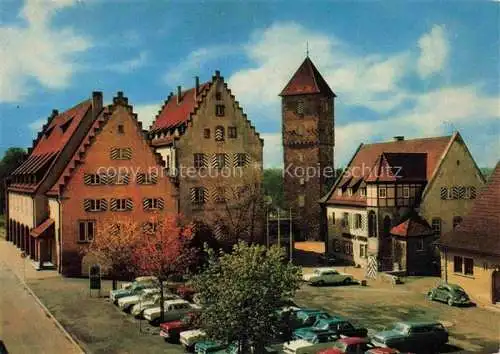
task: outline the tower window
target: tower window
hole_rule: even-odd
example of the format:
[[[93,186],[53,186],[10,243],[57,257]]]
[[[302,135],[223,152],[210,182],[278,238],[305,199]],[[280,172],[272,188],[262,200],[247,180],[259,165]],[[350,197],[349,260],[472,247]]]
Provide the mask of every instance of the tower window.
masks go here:
[[[118,128],[118,133],[120,134],[124,134],[124,125],[120,124],[119,126],[118,124],[117,130]]]
[[[303,100],[298,100],[297,102],[296,113],[300,115],[304,114],[304,104]]]
[[[210,137],[210,130],[209,128],[205,128],[204,131],[204,138],[209,139]]]
[[[224,116],[225,114],[225,106],[221,104],[217,104],[215,108],[216,114],[216,116]]]

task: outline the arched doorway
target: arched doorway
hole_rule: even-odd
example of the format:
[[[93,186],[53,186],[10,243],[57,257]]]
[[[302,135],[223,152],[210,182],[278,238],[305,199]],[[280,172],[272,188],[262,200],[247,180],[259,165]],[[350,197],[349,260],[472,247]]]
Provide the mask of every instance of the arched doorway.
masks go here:
[[[492,301],[493,303],[500,302],[500,270],[496,269],[492,274]]]

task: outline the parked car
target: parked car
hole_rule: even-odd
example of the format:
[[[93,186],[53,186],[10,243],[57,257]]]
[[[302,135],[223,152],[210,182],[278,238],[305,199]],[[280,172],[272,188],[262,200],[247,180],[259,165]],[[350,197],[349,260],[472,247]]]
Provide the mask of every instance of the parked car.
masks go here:
[[[164,303],[164,322],[169,321],[178,320],[189,312],[201,310],[199,306],[191,304],[187,301],[180,299],[176,300],[169,300]],[[161,306],[155,306],[147,309],[143,311],[143,317],[147,320],[152,324],[159,324],[161,316]]]
[[[333,316],[329,318],[321,318],[316,321],[311,327],[303,327],[295,330],[294,335],[299,336],[303,333],[311,332],[314,333],[318,333],[326,331],[330,331],[338,334],[338,336],[355,337],[366,337],[368,332],[366,328],[361,327],[357,328],[344,318],[337,316]]]
[[[446,302],[449,306],[458,305],[470,305],[471,303],[469,296],[466,293],[460,286],[453,284],[443,283],[432,289],[428,293],[428,298],[432,301],[439,301]]]
[[[185,315],[182,319],[168,322],[161,323],[160,326],[161,330],[160,331],[160,336],[164,338],[166,341],[173,342],[179,342],[181,332],[186,331],[193,329],[197,315],[197,314],[192,312]]]
[[[335,332],[326,331],[321,333],[312,333],[304,334],[303,338],[293,340],[283,345],[283,349],[284,353],[289,354],[315,354],[319,350],[327,348],[332,347],[334,343],[337,340],[338,336]]]
[[[228,352],[228,345],[219,342],[208,340],[204,340],[195,344],[194,351],[195,353],[200,354],[204,354],[208,353],[213,354],[227,354]]]
[[[117,303],[118,307],[124,311],[126,311],[130,310],[132,306],[141,301],[141,299],[145,299],[150,298],[156,294],[159,294],[160,290],[159,288],[147,288],[138,292],[137,294],[123,297],[119,299],[118,299]]]
[[[129,312],[137,318],[143,318],[143,314],[144,310],[149,308],[156,307],[160,306],[161,297],[158,289],[157,293],[148,294],[144,294],[143,298],[140,299],[138,303],[134,304]],[[181,299],[178,295],[170,293],[164,293],[164,303],[167,301]]]
[[[312,285],[323,285],[342,284],[347,285],[353,283],[353,276],[348,274],[341,273],[334,269],[330,268],[318,268],[313,271],[313,273],[303,275],[303,280]]]
[[[195,291],[192,286],[191,286],[187,284],[183,284],[179,286],[178,286],[176,290],[176,293],[182,298],[188,301],[193,301],[193,298],[196,292]]]
[[[375,347],[370,341],[368,338],[352,337],[347,338],[341,338],[335,342],[332,348],[327,349],[319,351],[317,354],[361,354]]]
[[[448,333],[441,323],[437,322],[397,322],[392,329],[376,333],[371,339],[373,344],[377,346],[395,348],[401,351],[412,351],[416,349],[420,351],[424,348],[435,351],[448,342]]]
[[[301,309],[297,311],[296,310],[296,315],[298,322],[297,327],[305,327],[312,326],[318,319],[329,318],[332,316],[328,313],[324,311],[315,309]]]
[[[179,336],[179,340],[180,344],[182,344],[186,351],[191,351],[196,348],[195,347],[196,344],[207,339],[207,335],[206,334],[203,330],[199,329],[193,329],[189,330],[180,332]]]
[[[366,354],[399,354],[400,352],[396,349],[384,347],[375,347],[375,348],[367,350],[365,353]]]
[[[111,290],[110,293],[110,300],[114,303],[116,304],[119,299],[125,297],[139,294],[142,290],[149,288],[156,288],[157,284],[153,282],[140,282],[138,283],[134,283],[129,287],[125,289]]]
[[[156,277],[152,276],[143,276],[135,278],[133,282],[129,282],[123,283],[121,285],[122,289],[126,289],[133,285],[135,283],[141,283],[158,282],[158,280]]]

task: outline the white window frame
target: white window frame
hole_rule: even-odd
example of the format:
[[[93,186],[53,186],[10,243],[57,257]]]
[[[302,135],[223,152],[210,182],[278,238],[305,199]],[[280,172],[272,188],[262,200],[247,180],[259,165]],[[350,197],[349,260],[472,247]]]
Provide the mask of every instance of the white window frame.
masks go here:
[[[101,199],[90,199],[90,206],[89,211],[95,212],[97,211],[101,211]]]
[[[378,197],[381,199],[386,199],[387,197],[387,187],[383,186],[384,187],[380,186],[378,188]],[[384,191],[383,192],[383,193],[380,192]]]
[[[78,242],[81,243],[87,243],[93,241],[95,237],[96,228],[96,224],[95,220],[79,220],[78,223]],[[80,227],[83,222],[85,224],[84,229],[84,238],[81,237]],[[92,236],[93,237],[89,238],[89,225],[93,226],[92,227]]]

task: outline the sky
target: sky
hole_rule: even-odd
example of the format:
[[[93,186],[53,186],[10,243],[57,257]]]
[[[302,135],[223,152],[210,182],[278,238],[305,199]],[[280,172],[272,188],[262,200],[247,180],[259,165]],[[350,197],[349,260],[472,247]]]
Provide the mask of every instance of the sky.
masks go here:
[[[389,140],[398,135],[408,138],[449,135],[458,129],[479,166],[492,168],[499,159],[500,143],[500,2],[454,1],[442,2],[420,1],[256,1],[66,0],[34,0],[22,1],[2,0],[0,4],[0,155],[10,146],[28,147],[53,109],[65,110],[90,97],[92,91],[103,91],[105,103],[110,102],[117,91],[124,91],[145,127],[150,125],[164,100],[179,85],[186,88],[194,86],[194,76],[206,82],[219,69],[245,111],[264,139],[264,167],[282,166],[280,92],[305,57],[307,42],[310,57],[336,94],[335,119],[335,167],[345,166],[360,143]]]

